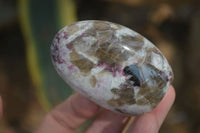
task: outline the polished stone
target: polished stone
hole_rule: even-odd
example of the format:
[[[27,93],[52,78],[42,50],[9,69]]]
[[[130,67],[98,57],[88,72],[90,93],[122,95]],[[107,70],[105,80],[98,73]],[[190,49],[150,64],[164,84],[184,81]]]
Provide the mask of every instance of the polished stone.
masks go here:
[[[138,115],[150,111],[157,106],[164,96],[173,78],[172,70],[163,54],[148,40],[136,32],[121,25],[105,21],[88,20],[90,21],[80,21],[65,27],[58,32],[55,37],[51,46],[51,51],[53,63],[58,73],[72,88],[101,106],[114,111],[117,112],[130,115]]]

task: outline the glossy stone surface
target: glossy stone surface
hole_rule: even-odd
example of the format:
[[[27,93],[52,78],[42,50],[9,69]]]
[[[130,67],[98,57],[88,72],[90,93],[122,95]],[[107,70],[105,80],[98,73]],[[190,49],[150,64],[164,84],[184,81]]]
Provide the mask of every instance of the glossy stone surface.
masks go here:
[[[88,21],[81,21],[65,27],[58,32],[55,37],[51,46],[51,51],[53,63],[58,73],[71,87],[77,91],[103,107],[121,113],[131,115],[139,115],[154,109],[164,96],[173,78],[172,70],[163,54],[149,41],[139,34],[123,26],[109,22],[103,21],[96,21],[90,20]]]

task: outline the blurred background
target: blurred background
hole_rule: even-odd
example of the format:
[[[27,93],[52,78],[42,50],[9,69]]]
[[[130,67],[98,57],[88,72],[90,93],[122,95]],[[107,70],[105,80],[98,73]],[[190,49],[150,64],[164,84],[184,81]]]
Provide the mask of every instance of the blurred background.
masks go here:
[[[0,132],[5,133],[31,133],[40,122],[48,110],[49,110],[75,92],[67,86],[57,74],[52,65],[51,61],[49,48],[52,40],[57,31],[64,26],[79,20],[86,20],[90,19],[105,20],[121,24],[126,26],[138,32],[143,35],[155,44],[163,53],[167,58],[173,69],[175,76],[173,84],[175,87],[177,96],[174,104],[160,130],[161,133],[200,133],[200,54],[200,0],[109,0],[20,0],[0,0],[0,90],[0,94],[3,99],[4,115],[0,125]]]

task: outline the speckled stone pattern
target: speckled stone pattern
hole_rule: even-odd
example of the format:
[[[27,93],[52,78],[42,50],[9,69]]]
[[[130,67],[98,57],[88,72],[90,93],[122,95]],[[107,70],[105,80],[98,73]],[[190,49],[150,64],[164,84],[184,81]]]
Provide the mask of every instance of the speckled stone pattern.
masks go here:
[[[53,63],[60,76],[73,88],[77,91],[103,107],[111,110],[117,112],[129,115],[138,115],[150,111],[155,108],[164,96],[173,78],[173,73],[166,59],[163,55],[152,43],[136,32],[118,24],[105,21],[89,20],[87,21],[80,21],[65,27],[58,32],[55,37],[51,46],[51,51]]]

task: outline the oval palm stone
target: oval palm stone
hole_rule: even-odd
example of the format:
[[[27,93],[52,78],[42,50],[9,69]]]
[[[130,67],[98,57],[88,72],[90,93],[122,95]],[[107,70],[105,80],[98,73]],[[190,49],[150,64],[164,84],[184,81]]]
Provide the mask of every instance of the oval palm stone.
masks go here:
[[[121,25],[105,21],[87,20],[89,21],[80,21],[65,27],[58,32],[55,37],[51,46],[51,53],[54,66],[59,74],[72,88],[101,106],[110,110],[130,115],[138,115],[150,111],[157,106],[166,93],[173,78],[172,70],[163,54],[148,40],[136,32],[128,28]]]

